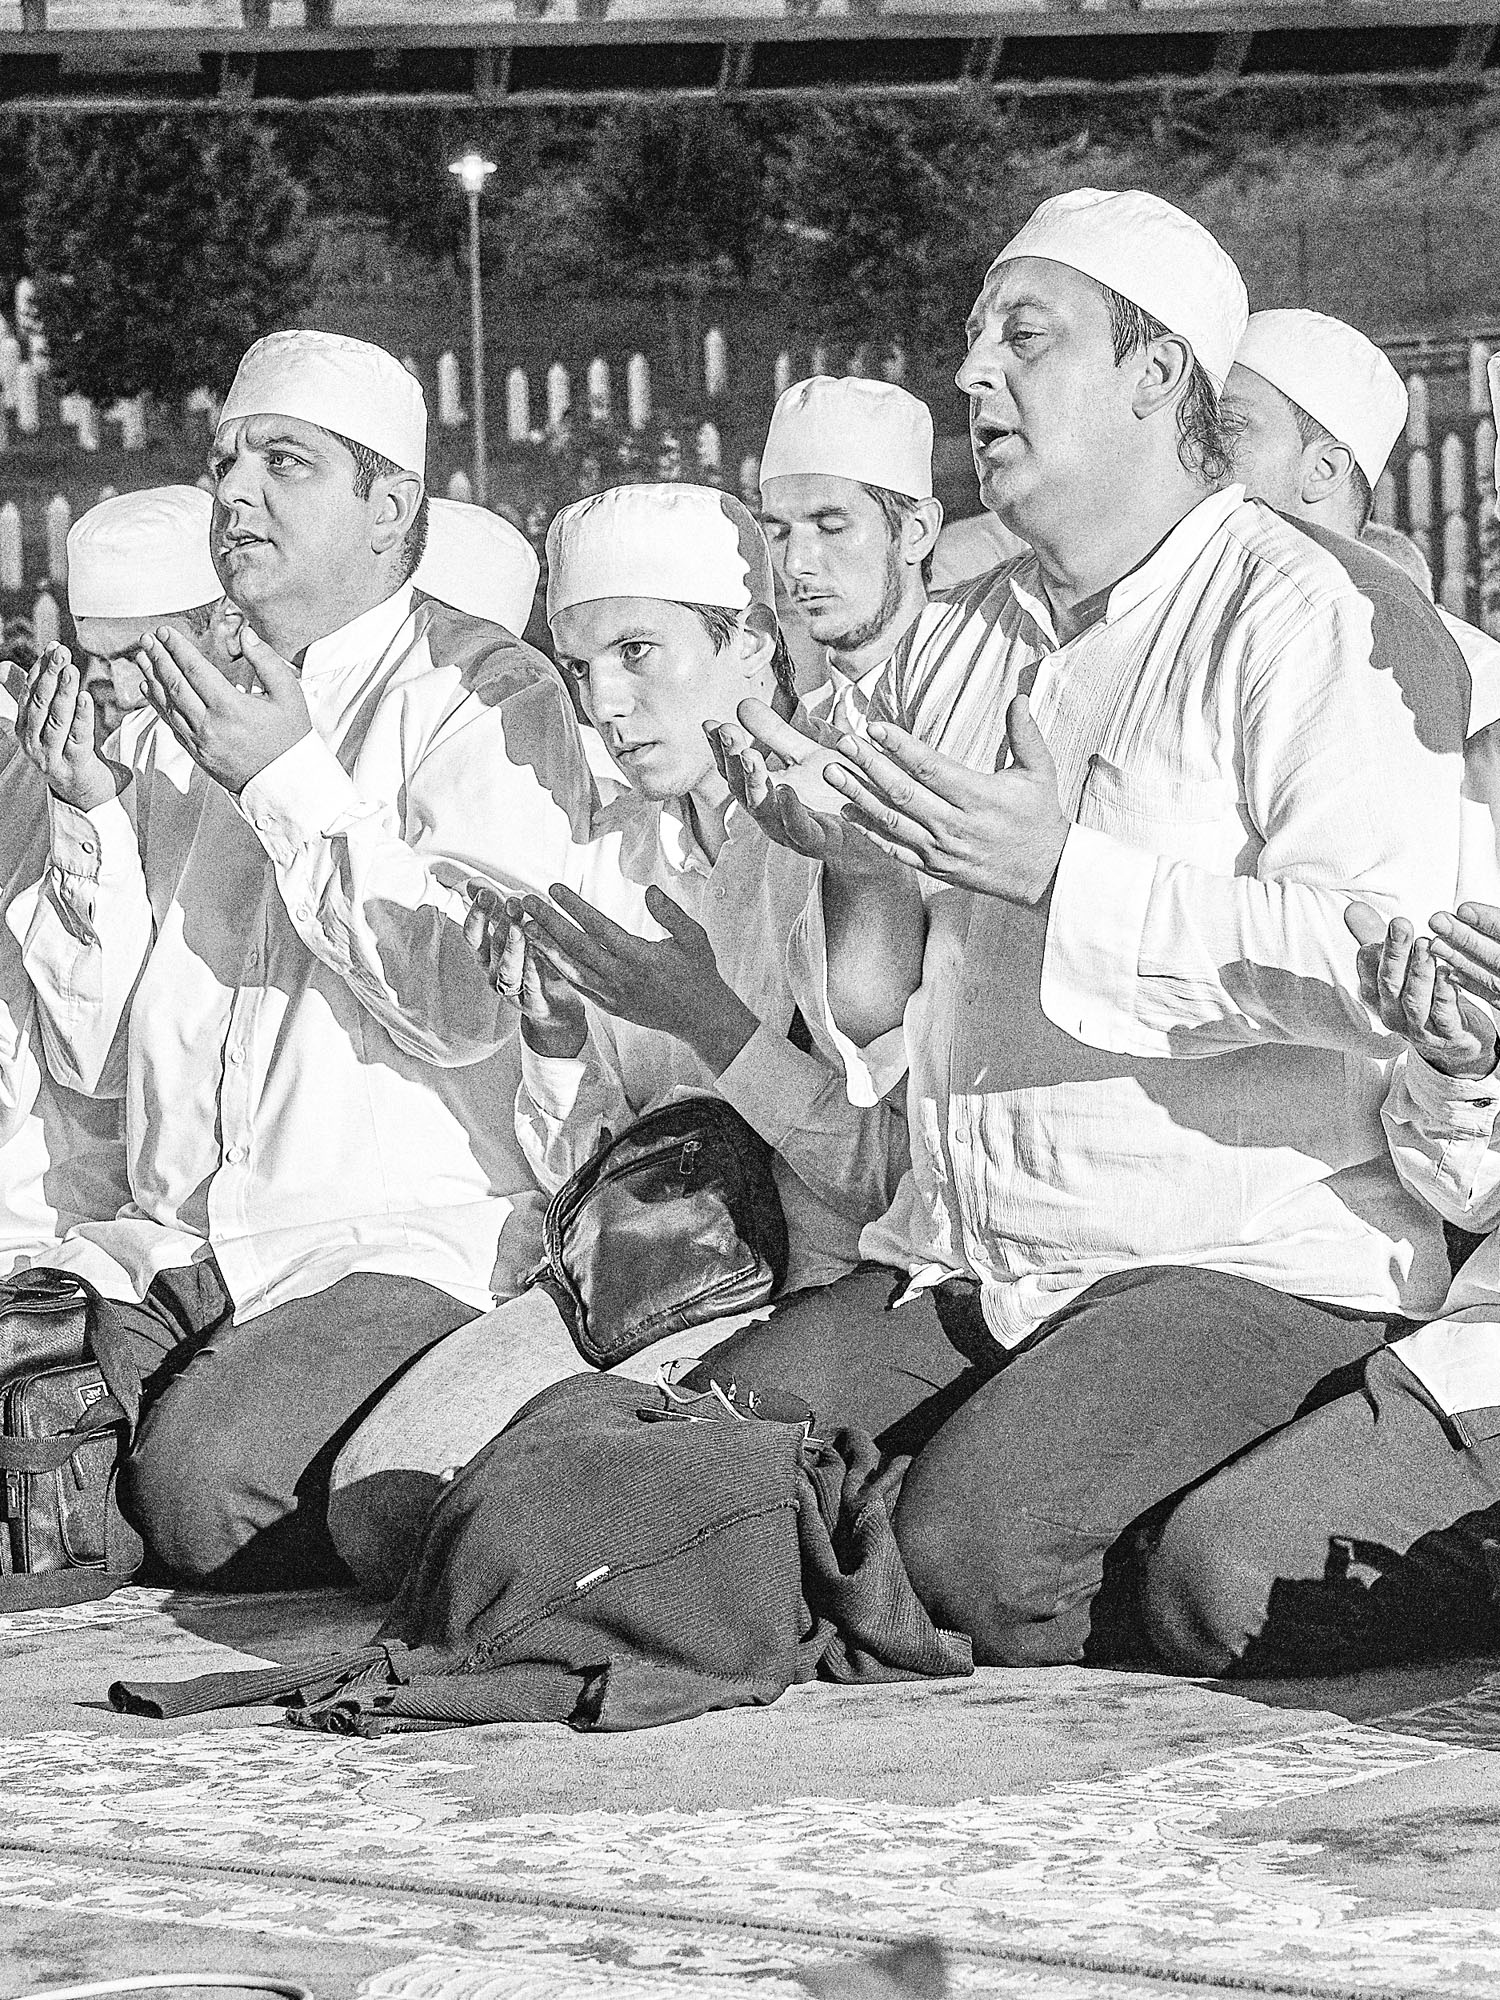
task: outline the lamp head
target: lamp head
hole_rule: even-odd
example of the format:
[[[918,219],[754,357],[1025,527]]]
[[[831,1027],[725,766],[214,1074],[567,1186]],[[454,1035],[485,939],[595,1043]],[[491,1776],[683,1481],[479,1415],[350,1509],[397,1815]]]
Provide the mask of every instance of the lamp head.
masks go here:
[[[449,165],[449,171],[457,177],[465,193],[469,195],[482,195],[487,180],[496,170],[496,165],[478,152],[471,149]]]

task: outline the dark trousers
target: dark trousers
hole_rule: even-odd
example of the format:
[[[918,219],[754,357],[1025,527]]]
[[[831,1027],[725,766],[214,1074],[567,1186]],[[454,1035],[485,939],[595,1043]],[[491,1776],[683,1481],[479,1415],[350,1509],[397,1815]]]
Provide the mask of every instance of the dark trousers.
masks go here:
[[[1348,1385],[1350,1370],[1405,1322],[1321,1306],[1215,1271],[1161,1266],[1119,1274],[1092,1286],[1007,1359],[983,1330],[975,1287],[958,1283],[897,1308],[903,1276],[866,1266],[830,1288],[793,1296],[770,1317],[712,1350],[686,1379],[801,1395],[828,1430],[847,1423],[870,1431],[888,1454],[911,1453],[893,1523],[911,1580],[936,1622],[971,1634],[981,1664],[1046,1664],[1139,1655],[1144,1642],[1126,1531],[1247,1447]]]
[[[1296,1676],[1494,1649],[1499,1644],[1500,1436],[1462,1437],[1393,1352],[1370,1356],[1357,1389],[1296,1420],[1200,1485],[1175,1507],[1145,1561],[1145,1607],[1151,1638],[1168,1665],[1186,1673]]]
[[[141,1412],[121,1481],[122,1506],[146,1544],[149,1556],[174,1578],[242,1590],[299,1588],[348,1577],[326,1534],[327,1480],[338,1449],[394,1378],[431,1344],[477,1315],[472,1309],[419,1279],[355,1273],[315,1296],[280,1305],[239,1326],[216,1263],[211,1259],[158,1275],[141,1305],[109,1306],[111,1321],[139,1375]]]

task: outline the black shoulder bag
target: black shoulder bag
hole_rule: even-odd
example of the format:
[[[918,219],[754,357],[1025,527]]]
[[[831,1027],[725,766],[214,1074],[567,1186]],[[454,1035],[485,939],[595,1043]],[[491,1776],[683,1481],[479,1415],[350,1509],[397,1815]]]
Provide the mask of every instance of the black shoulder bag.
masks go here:
[[[580,1353],[595,1367],[606,1370],[671,1332],[768,1303],[784,1282],[788,1260],[787,1227],[773,1176],[774,1151],[730,1105],[707,1095],[677,1099],[644,1116],[616,1138],[610,1138],[552,1197],[543,1222],[547,1267],[541,1279],[558,1298]]]

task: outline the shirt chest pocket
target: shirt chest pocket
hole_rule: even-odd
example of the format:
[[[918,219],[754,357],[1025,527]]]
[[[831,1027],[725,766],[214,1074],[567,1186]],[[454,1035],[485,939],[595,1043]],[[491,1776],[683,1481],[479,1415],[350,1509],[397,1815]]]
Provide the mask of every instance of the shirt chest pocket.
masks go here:
[[[1178,779],[1155,772],[1129,774],[1099,755],[1092,756],[1079,799],[1078,823],[1165,858],[1186,861],[1221,874],[1249,873],[1260,842],[1253,832],[1236,782],[1232,778]]]

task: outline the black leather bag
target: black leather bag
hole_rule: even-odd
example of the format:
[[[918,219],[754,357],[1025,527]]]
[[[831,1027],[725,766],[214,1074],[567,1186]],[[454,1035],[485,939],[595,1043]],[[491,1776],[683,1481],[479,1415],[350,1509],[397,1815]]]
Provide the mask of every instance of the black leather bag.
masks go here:
[[[112,1391],[96,1356],[103,1304],[91,1286],[74,1275],[41,1268],[0,1283],[0,1592],[0,1611],[70,1603],[105,1595],[130,1579],[142,1560],[142,1546],[121,1515],[114,1495],[118,1463],[131,1422],[125,1403]]]
[[[784,1283],[789,1253],[786,1224],[773,1174],[774,1151],[733,1108],[715,1097],[693,1096],[667,1103],[606,1142],[551,1198],[543,1224],[548,1280],[570,1323],[577,1350],[596,1368],[607,1369],[669,1333],[767,1303]]]

